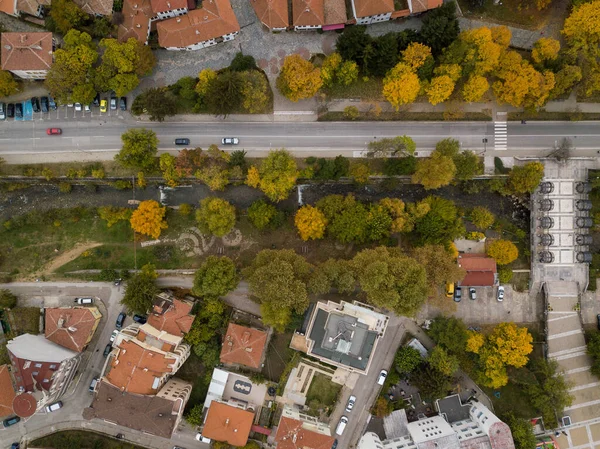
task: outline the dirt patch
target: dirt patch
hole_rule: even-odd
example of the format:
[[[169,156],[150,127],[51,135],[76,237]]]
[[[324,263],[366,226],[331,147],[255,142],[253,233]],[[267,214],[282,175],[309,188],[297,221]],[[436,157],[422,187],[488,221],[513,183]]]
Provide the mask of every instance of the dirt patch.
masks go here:
[[[75,245],[75,247],[59,255],[50,262],[41,270],[40,275],[48,275],[52,273],[62,266],[74,260],[86,251],[102,245],[102,243],[92,242],[87,243],[79,243]]]

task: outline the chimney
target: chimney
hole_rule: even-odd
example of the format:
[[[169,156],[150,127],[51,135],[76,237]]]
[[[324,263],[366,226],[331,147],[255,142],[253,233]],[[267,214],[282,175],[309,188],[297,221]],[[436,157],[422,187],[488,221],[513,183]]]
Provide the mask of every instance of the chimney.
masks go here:
[[[225,425],[227,426],[228,425],[230,420],[228,419],[230,418],[226,418]]]
[[[176,20],[177,23],[181,22],[181,19],[178,17]]]
[[[69,328],[68,326],[68,331],[72,333],[75,333],[77,331],[77,327],[71,326]]]
[[[141,25],[140,24],[136,24],[136,28],[141,28]]]
[[[60,316],[57,322],[57,328],[62,328],[64,324],[64,320],[63,316]]]

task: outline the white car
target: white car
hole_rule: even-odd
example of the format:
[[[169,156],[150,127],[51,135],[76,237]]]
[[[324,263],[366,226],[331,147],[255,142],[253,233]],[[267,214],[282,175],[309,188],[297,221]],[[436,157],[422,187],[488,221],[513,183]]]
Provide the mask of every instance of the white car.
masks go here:
[[[234,137],[229,137],[231,138],[223,138],[222,140],[222,144],[225,145],[238,145],[239,143],[239,139]]]
[[[49,413],[59,410],[61,407],[62,409],[63,403],[60,401],[58,401],[45,407],[46,412]]]
[[[81,103],[75,103],[75,111],[82,111],[82,107]]]
[[[381,370],[380,374],[377,381],[377,384],[382,385],[384,384],[388,374],[387,370]]]
[[[197,433],[195,439],[204,443],[210,444],[211,443],[211,439],[204,437],[201,433]]]
[[[113,330],[113,331],[110,338],[110,342],[113,343],[116,338],[116,337],[119,333],[119,331],[117,330]]]
[[[91,112],[91,108],[90,105],[86,105],[84,106],[84,110],[87,114],[87,112]]]
[[[356,401],[356,397],[353,395],[351,395],[348,400],[346,407],[346,411],[349,412],[351,412]]]
[[[498,302],[502,302],[504,298],[505,290],[503,286],[499,286],[498,288],[497,295],[497,300]]]

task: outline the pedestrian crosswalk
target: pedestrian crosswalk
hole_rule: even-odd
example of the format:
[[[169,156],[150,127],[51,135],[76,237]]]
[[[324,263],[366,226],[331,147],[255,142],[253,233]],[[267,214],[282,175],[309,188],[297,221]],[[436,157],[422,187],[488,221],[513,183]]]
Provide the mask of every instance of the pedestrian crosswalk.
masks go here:
[[[498,151],[507,150],[507,117],[506,113],[498,113],[494,122],[494,148]]]

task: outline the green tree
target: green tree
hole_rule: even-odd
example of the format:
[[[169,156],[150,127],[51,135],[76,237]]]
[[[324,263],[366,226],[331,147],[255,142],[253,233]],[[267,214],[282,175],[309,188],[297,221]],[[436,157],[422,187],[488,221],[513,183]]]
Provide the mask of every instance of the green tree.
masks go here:
[[[254,114],[267,112],[270,100],[270,89],[267,78],[261,72],[254,70],[243,72],[241,74],[243,84],[242,91],[243,98],[242,105],[247,112]]]
[[[364,185],[368,184],[370,177],[370,168],[368,163],[362,163],[354,163],[350,165],[349,175],[357,185]]]
[[[155,283],[157,274],[153,265],[148,264],[143,266],[141,271],[132,276],[127,282],[124,295],[120,303],[127,308],[129,313],[146,314],[151,307],[154,297],[159,291]]]
[[[343,60],[351,60],[364,67],[368,64],[370,59],[367,55],[372,53],[372,37],[366,33],[366,26],[355,26],[353,27],[346,27],[343,33],[339,35],[336,44],[337,51],[341,56]]]
[[[461,219],[458,215],[458,210],[452,201],[433,196],[430,196],[423,201],[429,205],[429,211],[421,218],[416,221],[415,228],[417,235],[417,243],[422,244],[447,244],[465,233],[465,229]]]
[[[4,97],[12,95],[16,93],[20,90],[20,86],[18,82],[14,78],[12,74],[8,71],[0,70],[0,96]]]
[[[473,152],[468,150],[459,153],[453,157],[453,161],[456,167],[455,179],[459,181],[465,181],[473,179],[476,176],[483,174],[484,170],[483,161]]]
[[[423,20],[423,25],[420,31],[420,34],[425,44],[431,48],[433,54],[437,55],[456,40],[459,34],[460,30],[457,18],[455,17],[456,7],[454,3],[444,3],[439,7],[429,11]]]
[[[295,185],[299,172],[295,161],[289,152],[283,149],[270,152],[266,159],[263,160],[259,169],[253,167],[249,168],[247,184],[251,186],[260,188],[271,201],[278,202],[287,198],[290,192]]]
[[[400,50],[397,37],[397,33],[391,32],[381,36],[374,38],[367,51],[368,59],[363,63],[366,63],[365,72],[376,77],[384,77],[388,71],[392,69],[399,61],[399,56]]]
[[[195,296],[204,297],[221,297],[225,295],[236,288],[239,282],[239,277],[237,274],[236,268],[232,260],[227,257],[223,257],[209,256],[195,273],[194,282],[192,292]]]
[[[518,194],[531,193],[535,190],[542,180],[544,173],[544,165],[540,162],[530,162],[520,166],[514,166],[509,175],[509,184],[512,191]]]
[[[204,96],[204,101],[206,105],[208,112],[215,115],[226,116],[235,112],[239,111],[243,101],[244,81],[240,73],[231,71],[225,71],[209,82],[207,90]]]
[[[121,165],[126,168],[132,168],[147,171],[151,171],[155,165],[155,158],[157,151],[158,139],[154,131],[147,129],[139,128],[135,128],[129,130],[122,134],[121,138],[123,146],[120,152],[115,156],[115,160]]]
[[[411,179],[413,183],[420,184],[427,190],[439,188],[449,184],[453,179],[456,173],[456,167],[453,161],[450,157],[444,156],[437,152],[434,152],[431,157],[418,160],[416,170]]]
[[[454,257],[442,245],[426,245],[413,249],[410,255],[416,260],[425,268],[429,287],[429,296],[433,297],[442,295],[446,284],[458,282],[463,279],[465,274],[464,270],[459,267]]]
[[[356,278],[350,262],[343,259],[329,259],[318,266],[320,268],[314,273],[317,275],[322,274],[325,276],[328,283],[327,291],[334,287],[338,292],[344,294],[350,294],[354,292],[356,288]]]
[[[11,309],[15,307],[17,303],[17,296],[13,294],[10,290],[6,289],[1,289],[0,292],[0,309]]]
[[[75,3],[71,0],[56,0],[50,9],[50,15],[58,31],[62,34],[66,34],[73,28],[79,28],[88,17],[88,15],[82,10],[80,6]]]
[[[344,197],[340,195],[330,195],[323,198],[316,203],[317,208],[323,212],[328,222],[327,231],[328,235],[341,243],[364,243],[368,237],[368,210],[363,204],[356,200],[353,195],[348,195]]]
[[[241,52],[237,52],[229,66],[229,70],[239,72],[251,71],[257,68],[256,62],[253,56],[249,55],[245,55]]]
[[[459,319],[454,317],[447,317],[440,315],[433,320],[430,327],[429,332],[430,335],[436,343],[446,349],[450,353],[455,355],[464,354],[468,338],[468,333],[466,325]]]
[[[194,426],[198,426],[202,425],[203,421],[203,404],[196,404],[189,412],[185,417],[189,424]]]
[[[163,178],[166,182],[169,187],[174,187],[178,185],[179,179],[179,174],[176,169],[176,158],[172,155],[168,153],[162,153],[159,159],[159,167],[163,174]]]
[[[379,204],[373,204],[369,207],[369,211],[367,217],[367,229],[368,239],[372,241],[377,241],[390,236],[392,224],[393,220],[388,210],[383,206]]]
[[[369,151],[374,153],[374,157],[406,156],[413,156],[416,149],[416,144],[413,139],[408,136],[405,135],[392,138],[385,138],[369,142],[368,147],[367,147]]]
[[[418,387],[422,398],[433,401],[445,397],[452,388],[451,379],[450,377],[436,370],[428,364],[422,364],[418,370],[413,371],[410,378],[412,383]]]
[[[592,374],[600,377],[600,333],[595,331],[586,334],[587,346],[587,351],[588,355],[592,358],[593,362],[591,369]]]
[[[200,207],[196,212],[196,218],[199,228],[202,232],[210,235],[214,235],[218,237],[223,237],[231,231],[235,225],[236,218],[235,207],[225,200],[217,197],[208,197],[200,201]]]
[[[395,368],[401,373],[408,374],[414,371],[423,361],[419,351],[409,346],[402,346],[397,352],[395,356],[394,363]]]
[[[432,368],[441,373],[447,376],[451,376],[457,371],[459,367],[459,363],[457,357],[449,354],[443,347],[438,345],[433,348],[430,353],[427,361]]]
[[[460,143],[458,140],[451,138],[447,138],[437,142],[435,152],[440,154],[443,156],[449,157],[453,159],[459,154],[460,150]]]
[[[134,115],[148,114],[151,121],[156,121],[160,122],[164,121],[165,117],[175,115],[177,112],[177,105],[175,97],[165,88],[151,88],[144,91],[134,99],[131,110]]]
[[[512,411],[502,416],[502,420],[510,427],[513,440],[515,445],[515,449],[536,449],[537,440],[535,436],[533,427],[530,420],[527,419],[517,418]]]
[[[478,228],[483,230],[487,229],[492,226],[495,220],[494,214],[484,207],[480,206],[476,206],[476,207],[472,209],[469,218],[474,225]]]
[[[263,230],[270,226],[275,218],[279,216],[279,212],[275,206],[261,199],[252,203],[252,204],[248,209],[248,218],[254,227],[260,230]]]

